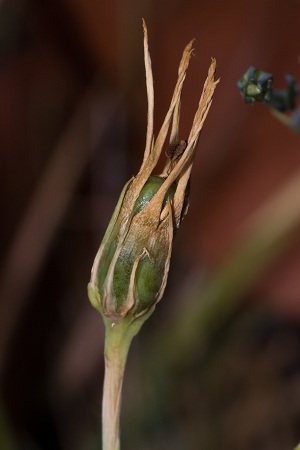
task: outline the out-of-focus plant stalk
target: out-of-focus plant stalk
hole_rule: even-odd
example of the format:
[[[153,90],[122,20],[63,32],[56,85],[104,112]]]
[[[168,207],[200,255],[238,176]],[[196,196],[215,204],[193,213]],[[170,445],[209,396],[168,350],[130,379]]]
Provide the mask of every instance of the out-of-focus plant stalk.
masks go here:
[[[154,95],[153,80],[146,25],[143,20],[145,65],[148,106],[148,115],[145,152],[141,167],[137,175],[128,181],[124,187],[115,210],[94,261],[88,290],[91,303],[103,316],[105,327],[105,374],[103,404],[103,450],[120,450],[119,427],[122,383],[128,351],[133,337],[152,313],[163,295],[167,282],[174,235],[188,210],[189,181],[200,132],[211,105],[213,93],[217,83],[214,78],[216,62],[212,60],[187,142],[179,139],[179,126],[181,95],[182,89],[192,52],[193,39],[185,48],[180,62],[177,80],[169,109],[156,139],[153,132],[154,116]],[[170,138],[166,152],[167,160],[162,173],[158,175],[153,174],[163,150],[168,133]]]
[[[190,301],[172,315],[151,346],[151,352],[150,359],[156,363],[152,366],[159,366],[162,371],[173,365],[182,364],[185,359],[204,348],[211,336],[236,309],[242,300],[244,295],[256,279],[297,239],[300,222],[300,204],[299,200],[300,184],[300,172],[298,171],[269,199],[249,218],[240,237],[233,247],[230,254],[223,264],[206,279],[192,284],[184,296]]]

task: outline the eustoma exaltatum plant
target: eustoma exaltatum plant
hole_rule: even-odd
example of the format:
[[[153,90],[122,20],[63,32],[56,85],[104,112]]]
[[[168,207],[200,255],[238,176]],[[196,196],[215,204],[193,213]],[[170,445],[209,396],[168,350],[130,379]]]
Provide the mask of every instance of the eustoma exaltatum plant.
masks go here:
[[[214,78],[216,62],[212,60],[190,133],[187,141],[179,141],[179,127],[181,92],[192,51],[193,40],[184,49],[179,68],[177,81],[170,106],[156,140],[153,134],[154,94],[151,61],[148,46],[148,35],[146,25],[143,20],[144,38],[144,51],[148,105],[148,117],[145,152],[140,171],[126,183],[93,264],[88,290],[91,303],[102,315],[105,326],[105,372],[102,417],[102,430],[103,450],[116,450],[120,449],[119,432],[119,421],[122,383],[127,355],[131,341],[147,318],[152,314],[165,289],[169,268],[174,235],[188,209],[188,188],[191,171],[200,132],[210,107],[217,82]],[[154,172],[169,132],[169,141],[166,164],[162,173],[155,176]]]

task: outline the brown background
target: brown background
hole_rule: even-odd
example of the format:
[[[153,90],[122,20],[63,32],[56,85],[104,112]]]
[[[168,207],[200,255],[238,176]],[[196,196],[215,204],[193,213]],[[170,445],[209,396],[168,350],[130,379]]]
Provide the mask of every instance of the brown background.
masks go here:
[[[197,39],[183,94],[182,119],[182,139],[188,134],[211,57],[217,59],[217,74],[221,80],[202,134],[192,176],[191,207],[176,240],[171,275],[173,283],[181,277],[183,285],[188,283],[190,273],[210,273],[227,257],[251,215],[300,168],[299,136],[277,121],[264,105],[244,105],[235,83],[251,64],[274,74],[275,86],[285,87],[284,75],[289,72],[299,76],[299,23],[300,4],[297,0],[252,2],[240,1],[168,1],[32,0],[7,1],[0,3],[0,107],[1,253],[2,257],[0,319],[1,323],[0,360],[3,404],[17,449],[70,449],[97,448],[87,437],[98,427],[101,378],[102,325],[99,318],[89,306],[86,291],[92,261],[124,182],[138,170],[144,148],[146,123],[146,98],[143,63],[141,17],[145,18],[148,25],[155,86],[155,128],[157,132],[168,107],[182,50],[191,37]],[[246,301],[265,306],[271,314],[297,333],[300,314],[300,241],[295,239],[292,246],[258,279],[245,296]],[[167,313],[172,298],[167,292],[157,324]],[[239,443],[237,448],[259,448],[248,439],[248,445]],[[224,447],[234,445],[225,433]],[[146,438],[139,448],[152,448]],[[190,442],[190,448],[199,448],[197,439]],[[295,435],[291,431],[289,446],[294,444]],[[128,390],[134,397],[134,389],[129,384]]]

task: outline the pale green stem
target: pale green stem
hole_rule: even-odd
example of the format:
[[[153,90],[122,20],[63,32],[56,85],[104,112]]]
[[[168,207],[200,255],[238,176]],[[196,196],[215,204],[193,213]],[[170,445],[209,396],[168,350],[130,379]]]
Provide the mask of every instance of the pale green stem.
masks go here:
[[[104,318],[105,328],[105,349],[104,353],[105,361],[105,371],[103,392],[102,413],[102,436],[103,450],[120,450],[120,421],[121,399],[123,379],[124,375],[126,362],[128,353],[133,337],[137,334],[145,320],[149,317],[153,310],[152,310],[144,316],[136,319],[125,319],[118,324],[112,323],[110,319]]]
[[[106,331],[105,350],[105,372],[103,392],[102,415],[102,430],[103,450],[120,450],[120,428],[119,423],[120,419],[121,397],[122,386],[126,362],[127,356],[131,341],[131,339],[123,336],[124,330],[119,330],[119,325],[115,325],[114,329]]]

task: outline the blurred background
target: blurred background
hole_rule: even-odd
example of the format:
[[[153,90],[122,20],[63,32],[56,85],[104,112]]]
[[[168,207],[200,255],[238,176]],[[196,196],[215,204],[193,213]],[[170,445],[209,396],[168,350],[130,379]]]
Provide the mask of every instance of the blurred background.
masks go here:
[[[292,72],[299,81],[299,47],[300,3],[296,0],[266,0],[262,2],[207,0],[110,0],[0,0],[0,116],[1,180],[0,365],[0,448],[4,450],[93,450],[101,448],[101,402],[103,375],[103,328],[100,316],[89,304],[86,291],[92,263],[124,182],[138,171],[144,149],[147,111],[143,61],[142,16],[147,20],[155,87],[155,129],[157,133],[169,105],[183,48],[192,37],[197,39],[183,93],[181,139],[187,138],[211,58],[217,59],[217,76],[221,78],[201,136],[192,176],[190,210],[176,238],[168,286],[163,300],[132,345],[125,379],[122,418],[122,448],[146,450],[226,449],[230,450],[293,449],[300,437],[300,136],[279,122],[264,105],[245,105],[235,84],[251,64],[273,74],[276,88],[285,88],[284,74]]]

